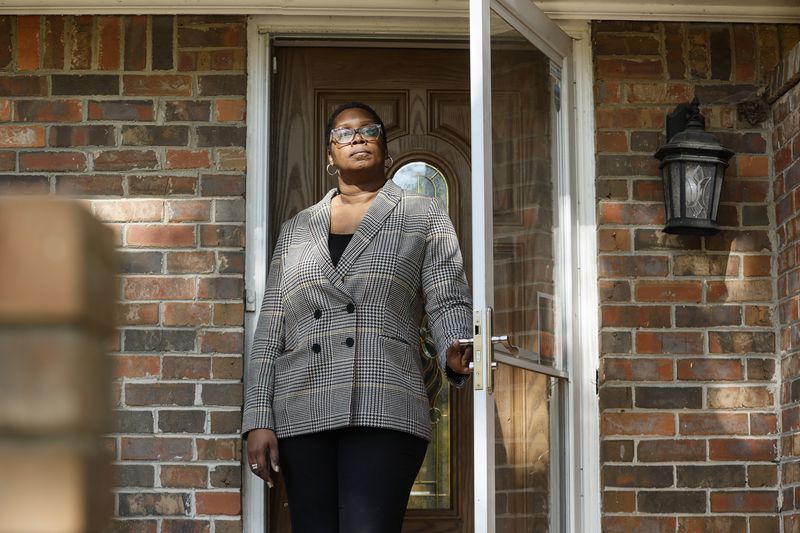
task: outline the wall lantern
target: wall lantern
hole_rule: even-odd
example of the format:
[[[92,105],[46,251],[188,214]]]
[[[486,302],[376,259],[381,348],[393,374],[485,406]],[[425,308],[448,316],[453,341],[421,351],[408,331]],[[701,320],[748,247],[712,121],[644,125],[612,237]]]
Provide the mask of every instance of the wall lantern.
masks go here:
[[[691,103],[679,105],[666,119],[667,143],[654,154],[661,162],[660,167],[664,184],[664,195],[667,221],[663,231],[670,234],[710,235],[719,231],[716,220],[725,167],[734,152],[722,146],[714,136],[705,131],[705,120],[699,111],[699,101],[696,96]]]

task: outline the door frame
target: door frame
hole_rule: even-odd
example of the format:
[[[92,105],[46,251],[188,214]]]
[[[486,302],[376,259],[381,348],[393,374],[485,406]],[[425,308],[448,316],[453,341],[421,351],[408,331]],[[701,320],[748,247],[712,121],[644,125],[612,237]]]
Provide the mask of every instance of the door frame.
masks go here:
[[[433,34],[445,39],[455,37],[468,39],[468,13],[465,8],[463,17],[432,11],[426,15],[387,11],[378,16],[366,9],[361,13],[351,8],[345,16],[333,16],[326,9],[310,9],[302,15],[252,16],[248,18],[247,35],[247,148],[245,282],[245,361],[251,347],[257,315],[265,285],[269,244],[269,185],[270,85],[272,72],[270,38],[274,36],[320,36],[357,39],[361,41],[390,38],[394,41],[427,39]],[[572,224],[575,263],[573,271],[575,292],[585,303],[573,310],[575,356],[570,403],[573,407],[567,445],[572,450],[571,475],[574,481],[570,507],[575,512],[569,521],[577,531],[600,532],[600,471],[599,406],[596,385],[599,356],[597,337],[599,329],[597,308],[596,247],[593,97],[590,28],[588,21],[562,21],[562,27],[574,38],[573,59],[576,74],[572,80],[576,121],[574,138],[569,147],[581,146],[582,150],[575,154],[576,167],[572,173],[574,190]],[[268,525],[266,492],[263,483],[247,469],[242,467],[242,497],[243,531],[247,533],[264,533]],[[374,32],[365,36],[363,27],[375,28]]]

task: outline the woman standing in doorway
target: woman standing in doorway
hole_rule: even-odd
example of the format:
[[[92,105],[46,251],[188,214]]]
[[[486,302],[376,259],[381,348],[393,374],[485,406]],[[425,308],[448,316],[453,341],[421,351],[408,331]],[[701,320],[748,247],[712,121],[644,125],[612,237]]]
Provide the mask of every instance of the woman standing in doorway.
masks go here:
[[[472,348],[462,349],[456,339],[471,337],[472,305],[456,234],[449,218],[435,199],[406,192],[385,177],[387,146],[385,128],[378,114],[367,105],[353,102],[335,109],[326,126],[327,171],[338,178],[338,187],[282,225],[269,271],[266,291],[250,356],[242,432],[247,436],[248,463],[253,471],[272,486],[271,475],[281,469],[287,489],[293,533],[391,533],[400,531],[411,487],[423,460],[431,433],[428,401],[418,361],[419,327],[423,312],[427,312],[441,367],[453,385],[462,386],[468,378]]]

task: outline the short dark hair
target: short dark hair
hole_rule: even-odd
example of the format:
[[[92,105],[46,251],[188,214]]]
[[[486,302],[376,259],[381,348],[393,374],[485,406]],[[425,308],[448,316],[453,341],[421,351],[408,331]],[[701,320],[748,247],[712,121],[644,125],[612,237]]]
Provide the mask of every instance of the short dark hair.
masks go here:
[[[325,133],[325,150],[328,151],[331,142],[330,133],[333,128],[335,119],[343,112],[349,109],[360,109],[366,111],[374,118],[375,122],[381,126],[381,141],[383,149],[386,152],[388,148],[386,134],[386,129],[382,120],[375,110],[368,105],[360,102],[353,101],[340,105],[332,112],[327,121]]]

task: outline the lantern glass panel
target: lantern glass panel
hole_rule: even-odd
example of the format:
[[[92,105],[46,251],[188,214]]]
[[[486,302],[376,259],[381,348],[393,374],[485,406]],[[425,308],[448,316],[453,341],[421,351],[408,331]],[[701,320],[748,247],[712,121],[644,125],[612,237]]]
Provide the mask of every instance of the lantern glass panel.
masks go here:
[[[682,180],[681,175],[681,171],[682,163],[679,161],[669,162],[670,179],[669,182],[671,186],[671,212],[668,213],[668,218],[677,218],[681,217],[681,204],[682,200],[681,195]]]
[[[672,165],[668,164],[664,164],[661,170],[662,172],[662,181],[664,197],[666,208],[666,216],[669,220],[673,215],[672,210],[673,210],[672,205],[673,205],[670,187],[671,182],[669,173]]]
[[[686,162],[685,171],[685,187],[686,209],[686,216],[693,218],[710,218],[710,210],[713,198],[714,186],[715,165],[706,163],[692,162]]]

